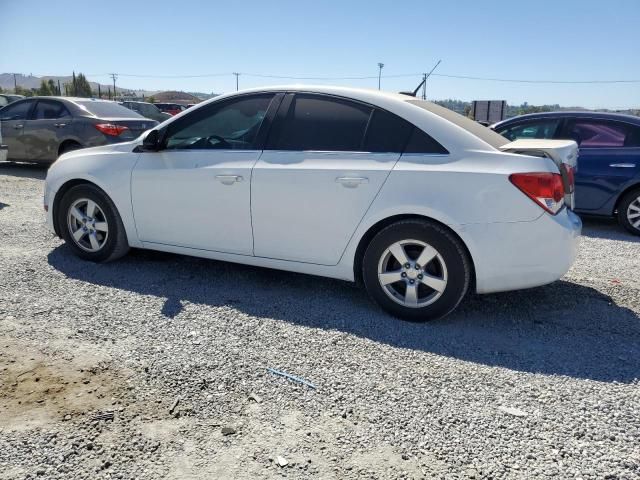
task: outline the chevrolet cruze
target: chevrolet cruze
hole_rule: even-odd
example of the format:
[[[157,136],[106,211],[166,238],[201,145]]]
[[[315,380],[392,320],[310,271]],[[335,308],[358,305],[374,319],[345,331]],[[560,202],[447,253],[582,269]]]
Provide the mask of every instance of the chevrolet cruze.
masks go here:
[[[49,227],[66,242],[71,251],[83,259],[102,263],[124,256],[131,246],[362,282],[370,295],[381,307],[397,317],[417,321],[439,318],[454,310],[469,291],[485,293],[533,287],[555,281],[567,271],[575,257],[582,223],[571,211],[577,146],[573,141],[543,140],[509,140],[477,123],[431,103],[405,95],[335,87],[294,86],[253,89],[217,97],[175,116],[130,142],[65,153],[48,171],[44,202]]]

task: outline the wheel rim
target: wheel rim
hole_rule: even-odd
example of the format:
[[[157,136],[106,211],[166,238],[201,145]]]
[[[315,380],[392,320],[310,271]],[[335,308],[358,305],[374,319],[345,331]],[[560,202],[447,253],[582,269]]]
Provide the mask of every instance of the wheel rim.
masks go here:
[[[77,246],[88,252],[97,252],[103,248],[108,238],[108,223],[104,212],[101,208],[95,201],[86,198],[82,198],[75,201],[70,207],[68,213],[68,228],[72,238]]]
[[[640,229],[640,196],[629,204],[627,211],[627,218],[630,224],[636,229]]]
[[[386,295],[395,302],[403,306],[411,308],[420,308],[432,304],[441,297],[447,286],[447,268],[442,256],[433,246],[418,240],[408,239],[394,243],[383,252],[378,265],[378,278],[381,286]]]

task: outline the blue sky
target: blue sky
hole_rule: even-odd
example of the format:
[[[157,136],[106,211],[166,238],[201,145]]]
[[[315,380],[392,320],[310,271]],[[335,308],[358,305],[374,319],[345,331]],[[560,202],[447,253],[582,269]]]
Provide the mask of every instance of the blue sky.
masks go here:
[[[382,88],[395,91],[413,88],[421,77],[386,77],[394,75],[427,71],[441,58],[442,62],[435,73],[498,78],[540,80],[640,80],[640,0],[620,0],[452,1],[314,1],[226,1],[158,0],[145,2],[113,0],[103,2],[0,0],[0,71],[40,75],[65,75],[82,70],[91,80],[109,83],[108,72],[120,72],[118,84],[127,88],[168,89],[211,92],[235,91],[235,76],[180,78],[127,77],[123,74],[154,75],[195,75],[236,72],[299,76],[377,76],[377,62],[384,62]],[[640,83],[614,84],[526,84],[431,77],[428,83],[428,98],[505,99],[510,103],[551,103],[613,108],[640,107]],[[326,83],[377,88],[377,79],[303,81],[254,77],[244,74],[240,76],[240,88],[279,83]]]

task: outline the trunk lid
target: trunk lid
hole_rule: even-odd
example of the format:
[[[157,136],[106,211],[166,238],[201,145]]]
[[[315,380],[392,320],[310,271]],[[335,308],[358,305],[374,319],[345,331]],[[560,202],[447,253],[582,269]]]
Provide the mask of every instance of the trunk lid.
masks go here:
[[[158,123],[157,121],[149,119],[143,118],[137,119],[115,118],[100,118],[97,123],[118,125],[128,127],[118,136],[123,140],[131,140],[136,138],[146,131],[155,127]]]
[[[575,173],[577,169],[578,147],[575,141],[571,140],[524,139],[520,139],[499,147],[501,151],[518,154],[545,157],[550,158],[557,165],[563,180],[563,185],[565,192],[565,203],[570,209],[574,209]]]

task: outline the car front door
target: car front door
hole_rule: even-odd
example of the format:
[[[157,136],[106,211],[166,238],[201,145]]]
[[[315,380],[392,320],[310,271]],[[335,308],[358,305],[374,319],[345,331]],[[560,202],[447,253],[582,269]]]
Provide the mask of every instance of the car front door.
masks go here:
[[[23,130],[29,114],[35,102],[36,101],[30,99],[16,102],[5,107],[0,112],[0,127],[2,130],[2,143],[8,146],[8,159],[16,161],[23,160],[28,160],[26,152],[26,147],[23,141]]]
[[[261,144],[268,121],[264,121],[272,102],[277,103],[281,97],[270,94],[257,94],[238,97],[225,102],[218,102],[199,109],[169,124],[164,132],[160,151],[141,153],[132,173],[131,190],[137,232],[140,239],[144,242],[247,255],[253,255],[253,241],[251,224],[250,201],[251,170],[261,154]]]
[[[369,106],[329,96],[303,93],[294,95],[288,94],[281,106],[269,137],[268,146],[253,169],[251,199],[255,256],[326,265],[337,264],[357,226],[399,158],[402,146],[412,127],[397,117]],[[383,129],[390,118],[405,127],[396,135]],[[379,145],[369,148],[367,144],[382,138],[395,139],[394,145]],[[374,132],[373,125],[380,125],[382,132]]]
[[[609,205],[612,200],[632,179],[640,174],[640,135],[636,126],[623,122],[589,118],[576,118],[567,120],[565,128],[560,137],[575,140],[579,146],[578,166],[576,174],[576,210],[595,213],[610,213],[597,211],[603,207]]]
[[[59,146],[71,131],[72,118],[67,109],[62,102],[54,100],[38,100],[36,105],[25,124],[23,135],[23,141],[26,150],[25,154],[30,160],[52,162],[57,159]]]

